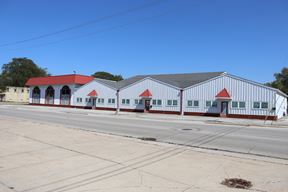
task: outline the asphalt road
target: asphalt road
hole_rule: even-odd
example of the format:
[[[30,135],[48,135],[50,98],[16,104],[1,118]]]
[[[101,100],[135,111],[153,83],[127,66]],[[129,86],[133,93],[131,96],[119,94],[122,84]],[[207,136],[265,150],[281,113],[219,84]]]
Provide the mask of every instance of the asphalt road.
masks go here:
[[[161,142],[173,143],[196,147],[235,152],[284,159],[288,160],[288,128],[266,128],[256,127],[234,126],[211,124],[200,124],[169,120],[150,120],[122,115],[121,116],[89,113],[82,110],[69,109],[61,110],[57,109],[45,110],[41,107],[0,105],[0,115],[20,118],[30,120],[64,125],[73,128],[79,128],[104,133],[114,134],[123,136],[140,137],[151,137],[156,139]]]

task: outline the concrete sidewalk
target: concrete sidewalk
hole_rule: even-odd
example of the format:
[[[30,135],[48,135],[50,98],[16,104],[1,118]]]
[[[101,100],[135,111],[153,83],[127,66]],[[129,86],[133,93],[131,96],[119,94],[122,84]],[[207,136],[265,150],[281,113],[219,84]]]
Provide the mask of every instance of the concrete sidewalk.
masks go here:
[[[255,126],[275,128],[288,128],[288,117],[283,117],[277,121],[273,121],[255,120],[251,119],[229,118],[214,117],[192,116],[186,116],[174,115],[160,114],[138,113],[124,112],[120,112],[116,115],[120,118],[138,118],[150,120],[156,120],[175,121],[188,122],[196,124],[219,124],[226,125],[249,126]],[[75,113],[91,115],[104,116],[115,116],[116,112],[115,111],[93,110],[83,109],[69,108],[51,107],[24,105],[15,105],[11,107],[28,109],[33,110],[38,110],[49,111],[69,113]]]
[[[277,163],[271,159],[267,158],[252,160],[246,156],[232,157],[227,154],[217,153],[204,150],[197,151],[190,148],[173,145],[150,142],[108,135],[68,128],[57,125],[38,123],[0,116],[0,192],[7,192],[81,192],[157,192],[209,192],[244,191],[242,190],[228,188],[220,184],[223,179],[230,177],[235,177],[249,180],[254,184],[250,191],[273,192],[285,192],[288,188],[288,162],[283,160]]]

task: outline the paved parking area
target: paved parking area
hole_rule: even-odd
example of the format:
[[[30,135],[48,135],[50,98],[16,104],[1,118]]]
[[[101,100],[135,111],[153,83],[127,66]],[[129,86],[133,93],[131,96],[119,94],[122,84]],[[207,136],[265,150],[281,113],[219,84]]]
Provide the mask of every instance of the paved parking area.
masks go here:
[[[253,187],[251,191],[284,192],[288,190],[288,162],[271,162],[268,158],[259,160],[247,159],[246,156],[240,157],[232,157],[219,153],[214,153],[207,151],[196,150],[180,146],[150,142],[127,138],[68,128],[64,126],[30,121],[0,116],[0,192],[7,192],[85,192],[145,192],[187,192],[243,191],[235,189],[229,189],[219,183],[225,178],[232,177],[238,177],[252,181]]]

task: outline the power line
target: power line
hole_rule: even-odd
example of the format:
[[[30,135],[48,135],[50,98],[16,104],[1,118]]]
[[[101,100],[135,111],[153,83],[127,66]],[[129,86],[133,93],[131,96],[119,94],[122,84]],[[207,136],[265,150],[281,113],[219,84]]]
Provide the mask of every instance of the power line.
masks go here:
[[[154,15],[152,16],[139,19],[133,21],[118,25],[112,26],[108,28],[104,29],[102,29],[92,32],[80,35],[70,37],[62,39],[56,40],[57,41],[52,41],[45,43],[29,46],[21,47],[12,49],[8,49],[11,50],[25,49],[30,48],[41,47],[54,44],[60,43],[66,41],[77,39],[84,38],[96,35],[100,33],[101,33],[114,30],[115,29],[128,26],[132,24],[136,24],[136,23],[148,20],[166,15],[170,13],[170,12],[174,10],[173,8],[173,10],[169,10],[160,14]]]
[[[157,0],[137,7],[131,8],[121,11],[115,13],[110,15],[104,16],[101,17],[96,19],[79,24],[63,29],[56,31],[44,34],[26,39],[13,42],[10,43],[0,44],[0,47],[4,47],[23,43],[36,40],[41,39],[63,33],[69,31],[70,31],[87,26],[101,21],[106,20],[119,16],[123,15],[140,10],[155,6],[168,0]]]

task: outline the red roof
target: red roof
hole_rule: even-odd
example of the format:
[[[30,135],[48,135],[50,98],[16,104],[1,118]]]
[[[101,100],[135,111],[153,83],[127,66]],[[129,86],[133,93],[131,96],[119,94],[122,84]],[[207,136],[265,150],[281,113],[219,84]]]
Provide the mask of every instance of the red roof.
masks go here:
[[[31,78],[26,82],[26,86],[32,86],[51,85],[56,85],[73,84],[78,84],[83,85],[93,80],[95,78],[91,76],[78,75],[76,74],[72,74],[70,75],[53,76],[43,77],[37,77]]]
[[[93,97],[97,97],[98,95],[96,91],[97,90],[94,90],[90,92],[87,96]]]
[[[224,89],[219,92],[216,96],[218,98],[231,98],[230,94],[229,93],[225,87]]]
[[[151,97],[152,95],[152,94],[147,88],[146,90],[138,96],[143,97]]]

